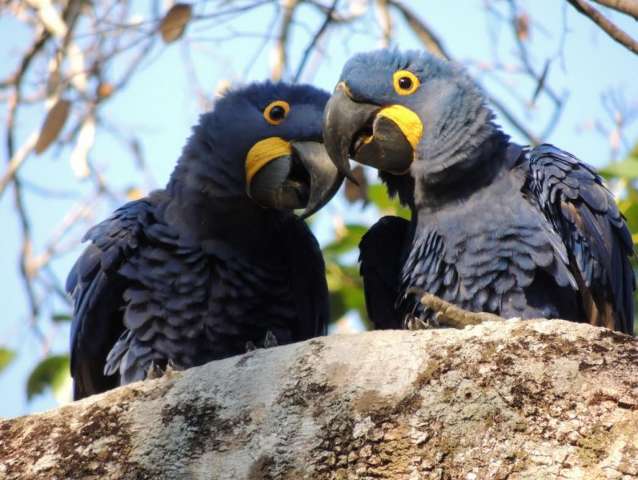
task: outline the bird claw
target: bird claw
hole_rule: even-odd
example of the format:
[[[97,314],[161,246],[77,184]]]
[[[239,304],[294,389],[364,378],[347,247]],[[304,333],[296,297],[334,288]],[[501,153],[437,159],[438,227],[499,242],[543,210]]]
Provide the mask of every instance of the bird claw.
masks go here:
[[[405,328],[411,330],[423,330],[439,328],[441,326],[439,312],[435,312],[420,303],[416,303],[410,315],[406,317]],[[421,293],[422,295],[423,290],[415,288],[410,288],[407,294],[414,294]]]
[[[406,328],[409,330],[420,330],[435,329],[440,327],[440,324],[436,316],[428,315],[424,311],[417,315],[412,315],[406,319]]]
[[[270,348],[278,346],[278,342],[276,337],[272,331],[268,330],[265,335],[261,349],[262,348]],[[250,340],[245,343],[246,352],[250,352],[258,349],[259,347],[252,341]]]
[[[184,368],[175,363],[171,358],[166,362],[166,366],[163,368],[158,364],[154,361],[151,361],[146,374],[146,379],[157,379],[166,376],[171,376],[174,372],[184,370]]]
[[[278,346],[278,342],[276,337],[269,329],[266,333],[263,344],[264,349],[265,348],[270,348]]]
[[[184,370],[184,368],[183,368],[177,364],[171,359],[169,359],[167,363],[167,365],[164,374],[170,374],[174,372]]]
[[[164,375],[164,371],[159,365],[154,362],[156,361],[151,361],[146,373],[146,379],[156,379],[161,377]]]

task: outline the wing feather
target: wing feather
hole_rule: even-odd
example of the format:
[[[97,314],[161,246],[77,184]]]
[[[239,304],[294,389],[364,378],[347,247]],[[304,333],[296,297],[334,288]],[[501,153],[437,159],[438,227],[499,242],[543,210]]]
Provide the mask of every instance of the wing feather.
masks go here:
[[[606,326],[627,333],[633,333],[633,296],[635,281],[630,261],[633,251],[631,235],[615,203],[612,195],[594,170],[570,154],[550,145],[545,144],[532,149],[526,157],[529,169],[525,188],[533,194],[540,208],[564,241],[570,256],[570,269],[576,278],[583,298],[583,303],[590,323]]]
[[[114,212],[112,216],[89,230],[83,239],[92,241],[72,268],[67,278],[66,290],[72,296],[74,307],[70,344],[71,358],[71,373],[74,379],[74,398],[77,399],[115,387],[118,382],[116,377],[105,375],[104,371],[107,355],[124,330],[122,322],[122,309],[124,305],[123,293],[127,285],[126,278],[121,273],[127,259],[138,246],[139,238],[150,214],[151,205],[144,199],[124,205]]]

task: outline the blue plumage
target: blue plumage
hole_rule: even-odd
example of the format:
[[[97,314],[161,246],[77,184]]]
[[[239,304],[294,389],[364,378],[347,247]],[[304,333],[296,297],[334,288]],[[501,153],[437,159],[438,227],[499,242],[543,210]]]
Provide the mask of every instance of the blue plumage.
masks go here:
[[[347,63],[324,115],[324,138],[334,163],[347,175],[347,156],[377,168],[390,193],[412,209],[412,222],[384,218],[365,235],[361,243],[361,268],[370,317],[379,327],[416,327],[436,323],[433,313],[427,310],[411,292],[425,290],[468,310],[493,312],[505,316],[567,318],[632,333],[634,276],[629,260],[633,252],[631,237],[611,195],[593,169],[571,155],[549,144],[526,149],[512,143],[497,124],[481,90],[461,67],[423,52],[381,50],[353,56]],[[415,131],[420,136],[414,145],[408,141]]]
[[[203,115],[188,141],[166,188],[118,208],[111,217],[89,230],[84,239],[91,242],[68,275],[67,288],[74,300],[74,313],[71,331],[71,365],[76,399],[146,377],[152,367],[186,368],[244,352],[247,346],[269,344],[274,337],[281,345],[323,334],[328,321],[328,296],[323,261],[317,242],[303,220],[291,213],[293,208],[306,208],[306,214],[322,206],[314,201],[317,188],[335,190],[341,180],[321,144],[321,115],[329,95],[312,87],[265,83],[232,90],[216,102],[214,110]],[[279,149],[274,153],[266,147],[253,159],[248,152],[264,140]],[[277,101],[289,109],[280,108],[272,119],[265,108]],[[249,176],[249,167],[258,173]]]

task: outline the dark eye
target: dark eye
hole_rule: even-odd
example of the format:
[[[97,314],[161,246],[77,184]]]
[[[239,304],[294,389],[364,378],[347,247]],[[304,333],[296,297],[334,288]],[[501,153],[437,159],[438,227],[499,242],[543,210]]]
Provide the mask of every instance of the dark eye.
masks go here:
[[[286,113],[285,109],[281,106],[279,105],[275,105],[269,112],[269,118],[274,121],[276,122],[281,120],[285,117]]]
[[[398,82],[400,88],[404,90],[409,90],[412,86],[412,80],[408,77],[401,77]]]
[[[264,110],[263,115],[267,122],[272,125],[278,125],[285,119],[288,114],[290,109],[290,105],[286,102],[282,100],[272,101]]]
[[[413,73],[407,70],[398,70],[393,75],[393,85],[396,93],[400,95],[409,95],[413,93],[417,90],[420,85],[419,78]]]

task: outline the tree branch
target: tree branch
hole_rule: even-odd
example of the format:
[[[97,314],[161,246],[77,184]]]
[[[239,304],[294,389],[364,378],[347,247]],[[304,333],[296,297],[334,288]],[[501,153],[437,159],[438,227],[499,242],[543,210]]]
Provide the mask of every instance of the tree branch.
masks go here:
[[[593,0],[597,3],[606,7],[616,10],[620,12],[631,16],[638,20],[638,0]]]
[[[284,11],[278,36],[277,37],[273,51],[273,65],[271,71],[271,78],[274,80],[281,80],[287,65],[287,56],[286,49],[290,27],[292,23],[294,12],[299,2],[298,0],[284,0],[283,5]]]
[[[613,39],[617,42],[636,54],[638,54],[638,42],[612,22],[600,12],[584,0],[567,0],[577,11],[588,17],[595,23]]]
[[[304,52],[293,81],[295,83],[299,82],[301,76],[312,51],[321,37],[325,32],[332,21],[335,10],[339,0],[334,0],[330,8],[326,13],[324,21],[312,39],[310,43]]]
[[[638,442],[638,386],[634,380],[638,363],[636,338],[583,324],[556,320],[507,320],[467,328],[420,331],[379,331],[353,335],[332,335],[284,346],[258,350],[180,372],[170,371],[160,378],[138,382],[47,412],[0,421],[0,471],[5,479],[102,478],[183,478],[224,480],[247,479],[374,479],[599,478],[633,478],[638,469],[635,446]]]
[[[389,3],[400,12],[407,23],[428,51],[441,58],[447,59],[451,59],[450,55],[439,38],[424,21],[417,17],[415,13],[401,2],[396,0],[389,0]]]
[[[389,0],[393,7],[398,10],[426,48],[431,53],[447,60],[452,60],[452,58],[437,35],[413,12],[402,3],[396,0]],[[488,99],[492,104],[512,125],[517,130],[533,144],[536,145],[540,143],[540,139],[520,121],[516,117],[502,102],[487,92]]]

